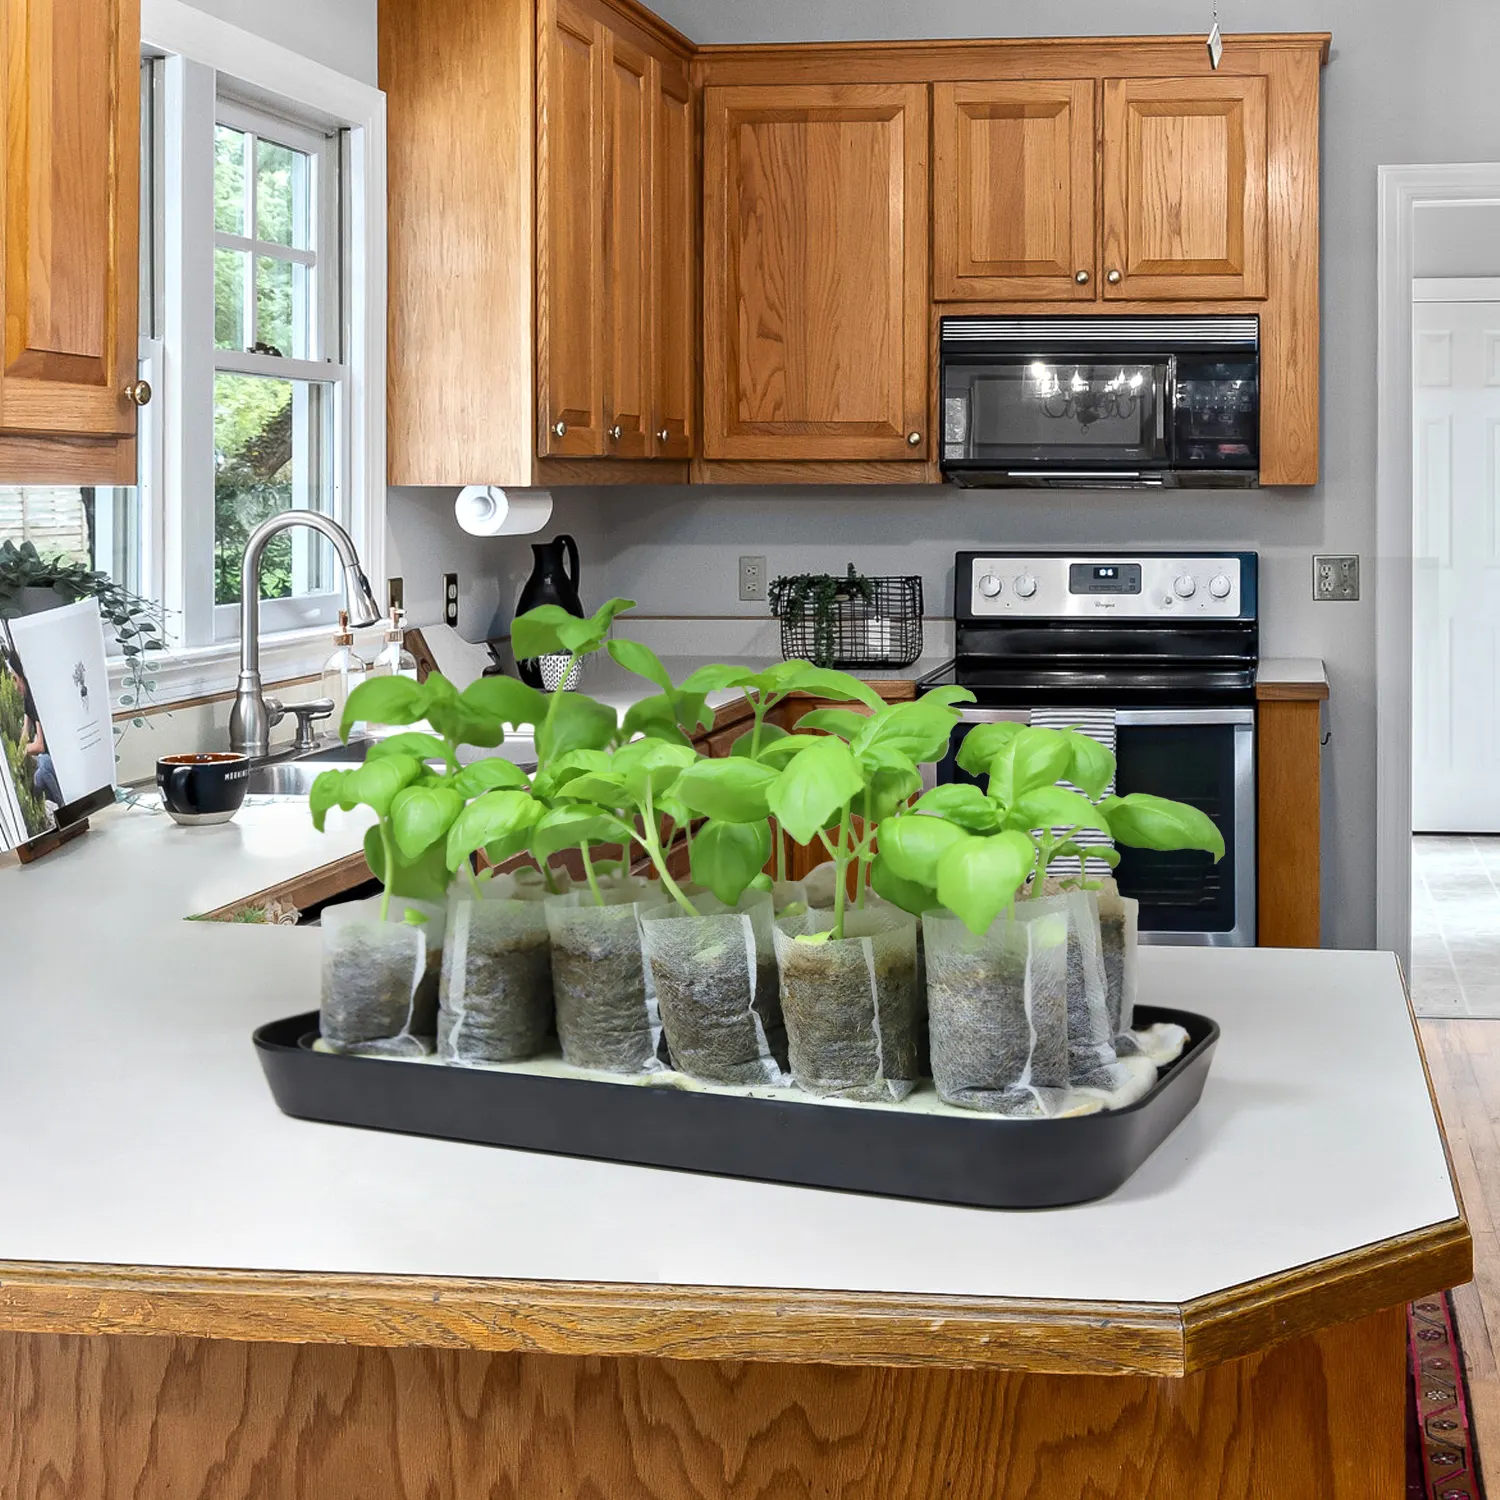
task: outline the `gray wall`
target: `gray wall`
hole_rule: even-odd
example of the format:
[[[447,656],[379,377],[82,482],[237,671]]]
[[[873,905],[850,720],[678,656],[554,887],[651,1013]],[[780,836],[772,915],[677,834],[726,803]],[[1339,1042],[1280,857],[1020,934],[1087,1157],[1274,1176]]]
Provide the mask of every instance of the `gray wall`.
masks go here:
[[[193,6],[371,85],[377,83],[377,0],[188,0]]]
[[[1417,206],[1415,213],[1414,246],[1414,274],[1419,277],[1500,277],[1500,204],[1449,203]]]

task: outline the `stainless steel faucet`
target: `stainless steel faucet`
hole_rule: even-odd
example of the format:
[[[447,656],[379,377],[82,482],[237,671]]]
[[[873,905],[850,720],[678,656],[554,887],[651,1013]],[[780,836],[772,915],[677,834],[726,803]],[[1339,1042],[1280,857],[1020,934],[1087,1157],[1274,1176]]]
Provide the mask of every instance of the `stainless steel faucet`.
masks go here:
[[[345,595],[352,626],[363,628],[383,618],[350,536],[340,525],[319,512],[293,509],[277,513],[258,526],[247,540],[241,571],[241,660],[236,699],[229,723],[231,750],[257,758],[268,754],[270,729],[290,712],[300,720],[296,748],[311,748],[311,720],[330,716],[334,708],[331,700],[284,706],[276,699],[264,698],[259,667],[259,616],[261,559],[267,543],[277,533],[301,525],[323,534],[335,549],[344,569]]]

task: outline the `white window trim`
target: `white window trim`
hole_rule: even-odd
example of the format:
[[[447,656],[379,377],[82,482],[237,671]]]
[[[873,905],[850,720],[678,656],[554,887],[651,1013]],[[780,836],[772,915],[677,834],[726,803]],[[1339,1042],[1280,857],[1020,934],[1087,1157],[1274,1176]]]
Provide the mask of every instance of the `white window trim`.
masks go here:
[[[178,0],[142,0],[142,43],[167,55],[163,195],[197,195],[212,205],[212,151],[183,154],[183,113],[214,118],[216,71],[232,81],[231,93],[273,113],[293,103],[299,115],[347,133],[345,214],[350,252],[342,317],[348,373],[348,483],[353,533],[366,573],[377,585],[385,577],[386,183],[386,105],[381,91]],[[161,411],[163,503],[159,511],[166,609],[180,622],[185,604],[200,622],[214,618],[212,576],[185,575],[185,527],[212,526],[212,507],[203,503],[203,475],[212,473],[212,382],[202,373],[203,356],[184,347],[182,312],[212,308],[212,256],[182,257],[182,237],[211,235],[211,216],[202,224],[188,224],[180,213],[165,216],[165,259],[168,266],[199,265],[195,275],[166,277],[160,359],[167,396]],[[180,646],[149,664],[158,705],[232,688],[237,677],[238,640]],[[323,627],[268,633],[262,638],[262,669],[268,681],[317,673],[332,647],[328,630]],[[123,662],[111,671],[112,687],[123,677]]]

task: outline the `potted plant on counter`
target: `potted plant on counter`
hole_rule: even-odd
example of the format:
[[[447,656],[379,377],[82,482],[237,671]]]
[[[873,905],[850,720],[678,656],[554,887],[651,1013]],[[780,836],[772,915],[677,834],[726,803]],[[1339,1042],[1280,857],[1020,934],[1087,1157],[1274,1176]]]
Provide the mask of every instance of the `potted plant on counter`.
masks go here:
[[[940,1094],[949,1103],[1016,1116],[1054,1114],[1080,1089],[1095,1091],[1117,1106],[1149,1086],[1155,1068],[1131,1067],[1116,1039],[1130,1028],[1123,987],[1134,960],[1122,947],[1106,960],[1096,892],[1083,879],[1051,880],[1050,867],[1063,857],[1118,859],[1113,849],[1079,845],[1078,832],[1093,828],[1118,844],[1161,850],[1199,849],[1222,858],[1223,838],[1208,816],[1193,807],[1142,794],[1104,796],[1114,777],[1114,757],[1096,741],[1076,731],[996,724],[977,727],[966,737],[959,762],[987,785],[955,784],[935,789],[883,826],[874,879],[876,888],[907,909],[923,911],[933,1075]],[[1128,927],[1122,916],[1111,932],[1123,944]]]

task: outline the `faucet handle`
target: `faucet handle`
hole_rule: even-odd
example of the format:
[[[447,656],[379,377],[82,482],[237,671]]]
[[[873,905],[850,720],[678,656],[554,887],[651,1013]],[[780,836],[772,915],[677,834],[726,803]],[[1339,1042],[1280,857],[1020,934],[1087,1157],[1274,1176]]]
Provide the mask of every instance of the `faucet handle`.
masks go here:
[[[262,701],[264,706],[267,728],[276,727],[284,718],[288,710],[279,698],[272,696],[263,696]]]
[[[312,725],[315,721],[331,718],[336,706],[332,699],[324,698],[304,703],[289,705],[282,709],[282,714],[291,713],[297,718],[298,726],[293,745],[294,751],[301,752],[314,748]]]

